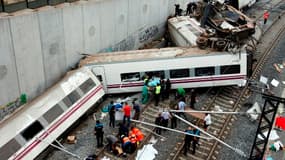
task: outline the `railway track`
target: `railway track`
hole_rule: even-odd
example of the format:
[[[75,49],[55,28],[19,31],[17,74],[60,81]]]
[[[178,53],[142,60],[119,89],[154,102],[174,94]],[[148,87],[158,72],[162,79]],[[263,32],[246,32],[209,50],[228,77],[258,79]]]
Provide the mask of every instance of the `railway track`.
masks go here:
[[[216,95],[212,98],[207,101],[202,109],[203,110],[213,110],[215,105],[219,106],[223,111],[234,111],[238,112],[241,108],[242,105],[245,100],[252,92],[248,84],[243,88],[231,87],[227,87],[220,89]],[[217,141],[213,140],[208,141],[201,139],[199,141],[199,146],[197,147],[195,155],[191,154],[188,152],[186,156],[182,153],[183,146],[184,144],[183,140],[184,136],[181,136],[181,144],[175,155],[170,159],[174,160],[178,159],[179,160],[189,159],[190,158],[194,160],[216,160],[220,150],[222,146]],[[222,140],[225,140],[230,131],[233,121],[237,120],[237,117],[234,115],[226,115],[212,114],[212,119],[213,123],[209,128],[207,132]],[[259,56],[255,65],[253,69],[253,73],[250,79],[252,81],[257,81],[258,78],[266,61],[270,55],[272,51],[279,41],[282,35],[285,34],[285,27],[283,26],[277,33],[273,40],[271,42],[263,53]],[[270,32],[270,29],[266,30]],[[197,121],[196,124],[200,124]]]

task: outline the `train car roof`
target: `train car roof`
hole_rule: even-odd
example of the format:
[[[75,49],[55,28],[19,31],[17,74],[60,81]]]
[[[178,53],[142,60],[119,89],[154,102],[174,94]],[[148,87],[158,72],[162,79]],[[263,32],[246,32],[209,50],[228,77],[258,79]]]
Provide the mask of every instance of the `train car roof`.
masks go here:
[[[82,59],[79,64],[80,67],[83,66],[90,64],[95,64],[116,63],[125,62],[136,61],[142,61],[158,59],[180,58],[192,56],[210,55],[217,54],[232,54],[228,52],[219,52],[207,49],[203,50],[196,47],[191,48],[187,47],[171,47],[171,48],[149,49],[143,50],[121,51],[117,52],[99,53],[93,55],[89,55]]]

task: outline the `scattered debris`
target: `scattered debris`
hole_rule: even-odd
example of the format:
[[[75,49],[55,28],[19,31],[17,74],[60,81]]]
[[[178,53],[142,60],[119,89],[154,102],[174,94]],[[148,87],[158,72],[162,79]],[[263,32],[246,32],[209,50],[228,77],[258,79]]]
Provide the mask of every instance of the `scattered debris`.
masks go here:
[[[278,72],[281,73],[282,70],[281,69],[278,65],[279,64],[274,63],[273,65]]]
[[[280,82],[275,79],[274,78],[271,82],[271,85],[275,87],[279,87],[278,86]]]
[[[244,46],[250,40],[250,36],[255,33],[255,21],[251,19],[241,12],[233,7],[232,6],[217,2],[213,3],[206,3],[196,2],[196,6],[195,10],[190,13],[190,17],[188,16],[179,16],[168,19],[168,25],[170,36],[175,44],[182,47],[191,46],[197,46],[201,49],[211,48],[220,51],[227,51],[236,52]]]
[[[261,113],[261,110],[259,105],[256,101],[253,106],[249,109],[248,108],[247,113],[252,113],[247,115],[249,116],[249,117],[252,121],[257,120],[258,116],[258,113]],[[257,114],[254,114],[255,113]]]
[[[67,143],[70,144],[74,144],[78,141],[77,140],[75,135],[71,135],[67,137]]]

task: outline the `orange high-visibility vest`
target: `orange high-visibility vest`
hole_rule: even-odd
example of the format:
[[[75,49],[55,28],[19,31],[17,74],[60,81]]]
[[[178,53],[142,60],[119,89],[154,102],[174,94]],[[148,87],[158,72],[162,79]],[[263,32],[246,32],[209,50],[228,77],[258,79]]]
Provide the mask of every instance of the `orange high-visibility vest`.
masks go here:
[[[132,134],[133,132],[135,134],[138,141],[142,141],[144,137],[143,133],[137,128],[133,128],[132,130]]]
[[[135,134],[131,134],[130,138],[129,136],[131,143],[136,143],[137,142],[136,135]]]
[[[128,142],[130,142],[130,141],[129,137],[124,137],[122,141],[123,143],[124,144]]]

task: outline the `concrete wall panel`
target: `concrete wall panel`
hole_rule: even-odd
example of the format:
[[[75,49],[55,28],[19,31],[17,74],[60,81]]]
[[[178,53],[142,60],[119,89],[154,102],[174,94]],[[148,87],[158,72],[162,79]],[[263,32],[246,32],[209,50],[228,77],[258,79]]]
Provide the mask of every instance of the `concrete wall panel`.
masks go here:
[[[16,16],[10,18],[11,30],[14,48],[15,60],[18,73],[18,79],[20,87],[20,92],[25,93],[32,98],[41,93],[45,88],[45,78],[43,70],[43,62],[41,49],[40,36],[38,26],[38,21],[36,13],[32,13],[28,15]]]
[[[169,1],[164,0],[160,0],[160,5],[159,3],[160,7],[160,11],[159,16],[160,14],[158,21],[160,24],[165,23],[166,23],[167,19],[169,15],[168,11]]]
[[[140,28],[143,29],[147,28],[149,25],[150,20],[148,19],[152,18],[150,16],[151,9],[151,5],[153,1],[151,0],[141,0],[141,5],[140,5],[141,7],[139,11],[140,11],[139,13],[141,14],[139,15],[140,21]]]
[[[51,9],[47,11],[38,12],[38,16],[40,25],[40,30],[42,50],[44,65],[44,70],[46,81],[46,87],[50,86],[57,81],[58,81],[61,76],[67,71],[66,64],[64,37],[63,20],[62,9]]]
[[[115,15],[114,13],[115,18],[114,22],[115,28],[115,44],[116,44],[123,40],[127,37],[128,31],[128,10],[129,6],[128,1],[124,0],[118,0],[114,2],[115,10]]]
[[[174,4],[180,4],[182,9],[186,9],[187,0],[98,0],[94,1],[83,1],[70,4],[57,6],[62,8],[45,7],[43,9],[20,16],[10,16],[10,26],[4,18],[0,18],[0,43],[0,51],[5,54],[0,61],[0,85],[1,89],[0,94],[0,102],[7,102],[18,97],[19,94],[23,92],[27,93],[29,97],[33,97],[55,82],[72,66],[82,57],[77,53],[82,53],[93,54],[102,51],[111,51],[135,49],[141,46],[155,38],[162,35],[167,18],[171,13],[173,16],[175,9]],[[12,91],[6,98],[5,94],[7,90]]]
[[[141,19],[140,19],[142,11],[142,5],[139,4],[141,4],[141,0],[128,0],[128,13],[127,18],[128,16],[127,20],[128,26],[127,25],[128,31],[128,36],[133,35],[136,30],[137,32],[137,29],[141,27]]]
[[[82,7],[79,5],[74,5],[72,6],[63,8],[63,20],[64,30],[65,50],[66,64],[68,68],[73,67],[78,62],[81,57],[80,53],[84,53],[84,48],[83,27],[83,20]]]
[[[161,5],[160,7],[160,1],[162,0],[156,0],[154,1],[150,0],[149,5],[149,25],[156,25],[159,21],[160,23],[160,11],[162,7]]]
[[[11,37],[11,33],[10,29],[9,20],[8,18],[2,18],[0,21],[0,34],[1,32],[0,41],[0,52],[1,56],[0,61],[0,105],[3,105],[16,99],[15,98],[15,97],[19,97],[20,93],[20,90],[18,84],[18,79],[17,72],[15,64],[15,59],[14,55],[12,42]]]
[[[89,54],[95,53],[99,51],[102,47],[101,46],[101,28],[100,19],[105,17],[105,15],[101,16],[100,9],[101,11],[101,2],[96,3],[92,2],[94,3],[89,4],[91,3],[84,4],[82,7],[83,11],[83,22],[84,40],[84,44],[85,52]]]
[[[112,51],[112,49],[109,50],[110,47],[115,44],[115,28],[117,24],[117,22],[115,16],[118,16],[116,15],[115,14],[115,8],[118,7],[114,5],[114,1],[102,1],[100,9],[101,9],[100,12],[101,17],[100,21],[101,29],[101,47],[103,48],[107,48],[106,52]]]

